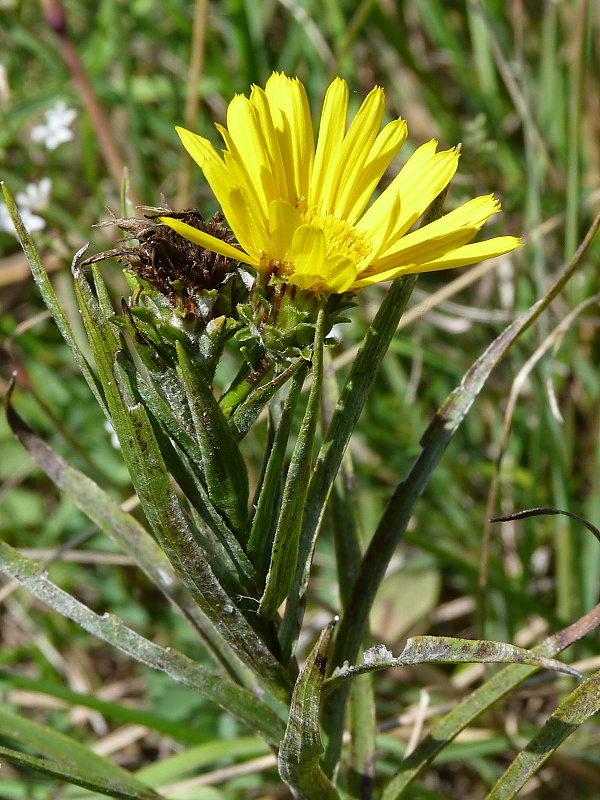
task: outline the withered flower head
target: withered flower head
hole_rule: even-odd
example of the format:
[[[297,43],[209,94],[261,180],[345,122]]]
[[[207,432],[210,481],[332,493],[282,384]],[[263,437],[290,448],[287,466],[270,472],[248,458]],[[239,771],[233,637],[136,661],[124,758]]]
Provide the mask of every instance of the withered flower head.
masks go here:
[[[136,246],[122,246],[87,259],[83,265],[114,256],[130,270],[168,299],[173,306],[185,314],[201,317],[206,321],[216,313],[223,313],[223,309],[213,307],[215,293],[220,294],[225,285],[234,281],[234,277],[238,275],[239,263],[227,257],[216,253],[180,236],[169,227],[155,220],[166,213],[198,230],[225,241],[231,238],[231,232],[222,225],[222,214],[217,214],[207,223],[197,209],[174,212],[161,208],[144,207],[144,211],[152,211],[144,219],[134,218],[122,218],[100,223],[100,227],[116,225],[130,236],[122,242],[137,240]]]

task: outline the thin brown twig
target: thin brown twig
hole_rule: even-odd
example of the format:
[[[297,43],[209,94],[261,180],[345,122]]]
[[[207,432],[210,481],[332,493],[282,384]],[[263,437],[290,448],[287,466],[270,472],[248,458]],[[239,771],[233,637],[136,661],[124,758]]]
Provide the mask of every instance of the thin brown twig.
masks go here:
[[[78,51],[68,32],[65,8],[61,0],[40,0],[45,20],[57,37],[64,62],[81,97],[82,102],[91,120],[103,158],[110,173],[116,188],[120,188],[126,165],[119,146],[113,133],[110,121],[94,90]],[[130,192],[133,205],[139,202],[132,187]]]
[[[206,34],[207,24],[208,0],[195,0],[194,18],[192,36],[190,62],[188,74],[187,96],[184,119],[186,128],[193,129],[196,124],[200,102],[200,87],[204,64]],[[181,209],[185,208],[189,205],[192,160],[185,154],[179,177],[178,188],[176,200],[176,208]]]

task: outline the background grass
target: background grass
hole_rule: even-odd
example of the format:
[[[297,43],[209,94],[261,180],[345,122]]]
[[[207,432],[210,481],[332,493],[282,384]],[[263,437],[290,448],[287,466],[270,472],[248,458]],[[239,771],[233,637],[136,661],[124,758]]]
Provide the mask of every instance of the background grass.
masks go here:
[[[418,145],[435,136],[444,148],[462,142],[461,164],[447,201],[448,209],[477,194],[495,192],[504,211],[486,232],[523,235],[527,246],[500,261],[481,279],[440,303],[434,294],[458,276],[456,272],[421,276],[414,300],[430,306],[395,338],[352,441],[356,505],[365,538],[369,537],[391,491],[411,463],[428,420],[486,346],[516,313],[530,305],[575,250],[599,204],[600,11],[596,3],[577,1],[503,2],[254,0],[68,2],[64,31],[54,3],[4,1],[0,8],[0,176],[14,193],[46,176],[53,180],[44,230],[35,235],[67,312],[79,327],[67,266],[75,250],[91,238],[95,252],[111,246],[115,232],[91,227],[119,207],[118,164],[128,165],[132,201],[147,205],[198,206],[209,215],[216,208],[204,181],[179,144],[173,125],[183,123],[217,142],[213,121],[222,121],[228,100],[279,69],[303,79],[315,110],[334,74],[349,81],[354,109],[375,82],[386,89],[388,118],[407,118],[410,135],[398,163]],[[598,243],[567,290],[494,373],[435,473],[378,599],[373,622],[375,635],[398,652],[405,635],[417,632],[486,637],[527,644],[573,620],[597,602],[600,579],[600,546],[584,528],[563,517],[544,517],[490,527],[488,570],[480,565],[486,517],[547,505],[578,513],[600,527],[598,317],[595,304],[581,314],[533,369],[518,400],[498,474],[499,496],[489,504],[490,488],[497,468],[507,396],[523,364],[568,312],[598,291]],[[3,702],[89,743],[98,741],[120,763],[137,770],[193,741],[208,746],[178,776],[264,756],[259,744],[249,745],[236,725],[202,700],[163,677],[135,667],[23,593],[4,590],[0,631]],[[13,235],[0,231],[4,383],[13,368],[28,391],[19,394],[19,409],[50,444],[123,499],[130,493],[128,478],[98,410],[41,305]],[[452,745],[410,796],[417,798],[476,798],[485,796],[518,747],[558,703],[567,685],[555,680],[526,687]],[[133,567],[118,562],[112,542],[92,532],[74,553],[51,564],[51,577],[98,611],[110,610],[145,634],[203,659],[195,639]],[[13,545],[50,551],[91,531],[85,518],[56,494],[0,421],[0,534]],[[378,775],[393,774],[409,737],[412,707],[426,686],[432,707],[454,702],[481,678],[481,669],[417,668],[390,673],[378,682],[379,719],[387,725],[381,736]],[[600,797],[600,730],[592,723],[577,730],[524,793],[536,799]],[[324,536],[318,552],[303,647],[338,606],[332,543]],[[211,790],[195,790],[194,798],[280,797],[274,768],[230,776]],[[50,152],[30,134],[59,99],[78,111],[73,139]],[[82,794],[2,765],[0,795],[12,798],[58,798]],[[364,292],[333,356],[343,377],[345,352],[360,340],[385,291],[379,286]],[[102,711],[75,708],[73,700],[33,692],[14,676],[63,686],[108,700]],[[597,659],[598,639],[593,635],[577,646],[572,659]],[[107,262],[102,272],[118,298],[124,286],[117,264]],[[263,432],[259,428],[245,450],[258,470]],[[145,727],[122,717],[124,706],[148,710]],[[165,733],[164,719],[181,723],[179,742]],[[117,152],[116,164],[108,156],[106,136]],[[103,111],[90,115],[92,94]],[[482,582],[487,585],[485,605],[480,602]],[[223,741],[232,741],[224,760]]]

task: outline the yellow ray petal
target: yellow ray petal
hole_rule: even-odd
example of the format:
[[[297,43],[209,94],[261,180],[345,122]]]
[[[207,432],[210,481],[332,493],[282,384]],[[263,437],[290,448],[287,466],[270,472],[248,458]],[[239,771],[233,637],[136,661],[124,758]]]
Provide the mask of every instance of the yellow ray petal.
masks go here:
[[[272,202],[269,208],[269,230],[271,242],[271,251],[273,259],[281,262],[291,260],[292,256],[292,243],[296,230],[303,224],[301,215],[291,203],[280,199]]]
[[[419,264],[439,258],[449,251],[465,244],[471,240],[488,218],[500,210],[500,206],[493,195],[475,198],[437,220],[406,235],[384,251],[380,257],[373,265],[374,271],[378,273],[392,267],[394,263]]]
[[[295,275],[306,274],[320,276],[326,252],[326,242],[325,235],[321,229],[313,225],[304,224],[298,227],[294,234],[292,242],[292,257]]]
[[[325,97],[320,123],[312,177],[309,188],[309,206],[318,206],[329,197],[331,186],[340,156],[341,147],[344,136],[348,107],[348,86],[344,80],[337,77],[329,87]],[[329,210],[324,208],[325,214]]]
[[[258,262],[250,258],[247,254],[224,241],[202,231],[179,220],[167,217],[160,217],[159,221],[172,229],[185,238],[211,251],[254,267],[258,267]]]
[[[239,164],[244,166],[259,198],[265,219],[268,215],[268,206],[277,196],[272,166],[267,139],[274,136],[270,115],[261,119],[255,104],[243,95],[236,95],[229,105],[227,113],[228,146],[232,155]]]
[[[448,184],[456,171],[458,163],[458,155],[454,149],[435,153],[437,142],[432,140],[416,150],[393,181],[367,211],[357,225],[358,230],[371,229],[373,237],[380,234],[380,230],[393,204],[395,195],[399,194],[402,201],[402,213],[397,222],[397,227],[391,234],[388,245],[392,244],[406,233],[437,196]]]
[[[518,238],[510,236],[492,238],[481,242],[468,244],[454,250],[440,258],[421,264],[416,268],[407,272],[415,271],[422,272],[436,271],[446,269],[451,269],[476,263],[502,255],[522,246],[523,242]]]
[[[223,164],[212,144],[208,140],[181,127],[176,127],[176,130],[185,148],[190,155],[203,170],[206,164],[211,161],[221,165]]]
[[[337,167],[330,189],[331,195],[323,199],[329,212],[342,219],[349,219],[349,211],[356,202],[356,188],[362,174],[364,166],[372,149],[378,134],[385,106],[385,95],[381,88],[375,87],[366,97],[351,124],[343,142]]]
[[[379,134],[365,163],[361,174],[356,182],[353,202],[347,207],[347,220],[354,224],[365,208],[384,173],[406,140],[408,133],[407,123],[400,118],[387,124]]]
[[[322,276],[325,280],[324,284],[330,292],[341,293],[348,291],[352,287],[357,275],[357,268],[355,262],[347,256],[340,254],[335,254],[325,259],[322,269]]]
[[[407,274],[456,268],[470,265],[505,254],[523,245],[520,239],[510,236],[497,237],[481,242],[468,244],[456,249],[439,259],[419,265],[402,265],[365,278],[360,278],[351,286],[354,291],[382,281],[392,280],[403,274]]]
[[[264,137],[268,161],[272,175],[274,196],[290,199],[293,203],[295,199],[294,193],[289,194],[286,170],[287,161],[282,154],[280,146],[280,140],[276,130],[270,101],[266,93],[257,86],[253,86],[250,97],[250,103],[256,110],[258,124]]]
[[[308,100],[303,84],[297,79],[291,79],[281,73],[274,73],[267,82],[265,92],[269,102],[275,130],[284,162],[287,168],[288,193],[287,198],[292,202],[303,201],[303,206],[307,204],[309,182],[313,166],[315,145],[312,122]]]

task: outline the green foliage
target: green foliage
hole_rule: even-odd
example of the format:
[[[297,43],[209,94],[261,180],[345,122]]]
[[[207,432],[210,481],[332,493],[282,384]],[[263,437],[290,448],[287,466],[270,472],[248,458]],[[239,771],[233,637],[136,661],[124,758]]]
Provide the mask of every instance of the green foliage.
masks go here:
[[[45,723],[44,738],[68,732],[67,746],[84,760],[71,773],[48,767],[50,752],[3,740],[0,796],[37,798],[84,796],[84,790],[62,784],[63,779],[103,792],[89,749],[102,732],[122,724],[144,724],[149,732],[121,755],[133,773],[101,763],[114,772],[120,797],[151,791],[224,766],[233,768],[219,787],[179,790],[171,796],[230,799],[268,793],[272,772],[243,777],[243,761],[269,755],[263,739],[241,736],[219,741],[225,714],[207,695],[275,744],[282,737],[290,689],[297,676],[291,655],[303,620],[298,656],[308,659],[298,687],[312,669],[310,718],[299,731],[319,737],[314,640],[328,618],[349,608],[333,651],[333,666],[370,645],[357,620],[364,615],[393,549],[395,572],[375,601],[375,639],[401,653],[407,635],[527,642],[583,616],[596,603],[600,586],[598,543],[569,518],[541,517],[488,527],[486,517],[534,506],[566,508],[598,525],[598,343],[594,308],[582,309],[530,373],[502,443],[505,405],[517,372],[558,323],[597,291],[597,242],[579,266],[578,275],[489,375],[502,350],[479,362],[477,384],[463,384],[463,394],[443,403],[492,341],[525,309],[545,293],[564,260],[568,261],[591,223],[590,192],[597,184],[595,98],[598,95],[593,4],[542,2],[537,8],[482,2],[240,3],[238,0],[210,3],[200,86],[187,81],[196,8],[178,1],[66,5],[68,31],[128,167],[132,202],[158,205],[161,191],[174,209],[197,204],[207,217],[217,209],[172,128],[183,123],[217,143],[213,123],[234,93],[264,82],[274,68],[302,77],[316,110],[330,75],[347,79],[355,105],[375,82],[385,87],[390,117],[401,114],[409,123],[407,152],[433,136],[446,148],[462,141],[460,176],[445,203],[452,208],[465,197],[493,191],[503,201],[499,230],[526,236],[527,248],[455,296],[432,296],[453,281],[454,274],[421,276],[401,325],[412,322],[377,353],[364,348],[349,373],[352,352],[375,330],[371,325],[384,294],[379,286],[361,293],[339,345],[330,350],[335,377],[325,395],[323,429],[314,434],[314,481],[309,485],[296,574],[272,584],[271,615],[293,577],[282,629],[256,616],[270,566],[286,475],[306,404],[301,385],[310,367],[312,332],[290,354],[297,360],[266,368],[255,385],[262,337],[232,340],[235,328],[213,326],[202,353],[225,350],[214,380],[211,428],[200,436],[191,406],[200,379],[212,383],[216,357],[205,375],[193,374],[183,316],[157,324],[144,310],[157,307],[151,286],[129,305],[131,316],[115,313],[120,295],[135,295],[112,264],[88,286],[87,275],[77,274],[77,290],[88,309],[89,346],[66,268],[48,278],[45,267],[71,262],[72,253],[92,238],[94,252],[116,246],[111,229],[91,227],[122,204],[120,183],[63,48],[34,3],[8,4],[0,25],[9,94],[0,72],[0,175],[14,195],[45,176],[53,181],[47,202],[30,211],[43,217],[27,255],[53,323],[35,318],[45,308],[25,279],[16,237],[0,229],[0,283],[4,316],[0,327],[10,367],[1,374],[7,384],[13,366],[19,377],[17,426],[39,468],[0,420],[0,537],[36,561],[75,541],[74,558],[50,566],[52,581],[20,561],[45,599],[79,610],[96,634],[128,642],[127,658],[79,632],[26,594],[10,595],[2,614],[3,708],[12,708],[15,726]],[[598,781],[595,673],[571,694],[572,683],[523,684],[535,666],[508,665],[476,689],[460,665],[411,667],[373,678],[378,723],[392,728],[404,714],[392,737],[378,734],[376,766],[370,760],[376,743],[367,688],[351,716],[355,739],[338,776],[339,790],[368,797],[511,797],[569,734],[560,750],[572,772],[545,764],[545,784],[530,796],[594,798]],[[388,551],[373,543],[382,569],[367,561],[353,595],[360,560],[399,482],[414,494],[401,525],[394,517]],[[71,127],[76,137],[52,150],[30,138],[45,112],[61,99],[79,112]],[[437,720],[408,756],[404,744],[417,717],[418,688],[427,688]],[[593,613],[533,651],[550,659],[598,624]],[[140,695],[111,701],[94,696],[107,683],[146,681]],[[48,709],[37,699],[34,712],[16,690],[36,681],[39,694],[69,705]],[[151,645],[159,685],[130,661]],[[512,743],[496,729],[505,701],[518,728]],[[329,698],[324,724],[330,736],[345,705]],[[111,406],[121,450],[112,446],[101,408]],[[418,603],[390,622],[406,592],[419,592]],[[577,646],[570,659],[597,655],[590,636]],[[76,704],[102,714],[106,722],[69,714]],[[335,735],[323,740],[330,770],[337,754]],[[199,110],[183,119],[188,94],[199,93]],[[386,303],[407,302],[410,291],[395,286]],[[66,687],[84,672],[89,682],[79,693]],[[140,333],[150,345],[134,354],[129,344]],[[119,506],[137,491],[143,510]],[[172,678],[183,675],[188,687],[169,694]],[[420,439],[441,407],[422,450]],[[347,393],[364,376],[364,389]]]

